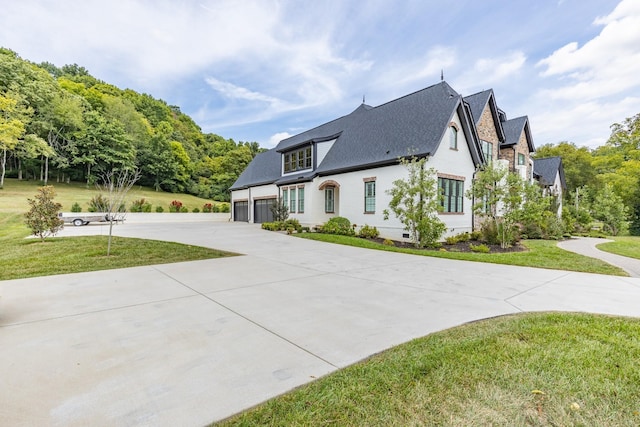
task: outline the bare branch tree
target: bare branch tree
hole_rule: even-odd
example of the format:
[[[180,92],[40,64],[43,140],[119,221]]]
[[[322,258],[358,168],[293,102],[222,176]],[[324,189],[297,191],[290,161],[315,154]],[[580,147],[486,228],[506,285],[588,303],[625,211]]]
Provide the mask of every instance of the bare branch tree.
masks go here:
[[[107,256],[110,256],[112,240],[112,230],[114,221],[123,221],[126,215],[125,200],[128,192],[139,179],[141,175],[139,169],[133,170],[113,170],[103,173],[100,177],[99,182],[96,186],[100,193],[103,193],[107,202],[106,209],[106,218],[109,223],[109,234],[108,241]]]

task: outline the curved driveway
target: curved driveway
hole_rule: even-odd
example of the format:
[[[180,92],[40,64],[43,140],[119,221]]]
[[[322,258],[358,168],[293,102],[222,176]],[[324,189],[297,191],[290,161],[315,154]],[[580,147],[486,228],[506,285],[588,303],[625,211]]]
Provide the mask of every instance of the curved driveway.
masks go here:
[[[383,252],[321,243],[264,231],[249,223],[136,223],[115,226],[116,235],[171,240],[246,254],[230,258],[0,282],[0,425],[111,426],[115,425],[198,426],[223,418],[390,347],[427,334],[479,319],[524,311],[561,310],[640,316],[640,279],[458,261]],[[105,226],[67,227],[65,235],[107,232]]]

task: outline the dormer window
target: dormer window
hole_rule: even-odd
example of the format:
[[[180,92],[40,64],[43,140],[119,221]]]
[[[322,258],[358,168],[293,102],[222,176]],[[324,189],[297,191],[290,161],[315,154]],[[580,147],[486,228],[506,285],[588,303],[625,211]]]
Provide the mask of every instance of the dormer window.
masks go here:
[[[307,146],[288,152],[283,155],[284,173],[289,173],[293,172],[312,168],[312,150],[311,146]]]

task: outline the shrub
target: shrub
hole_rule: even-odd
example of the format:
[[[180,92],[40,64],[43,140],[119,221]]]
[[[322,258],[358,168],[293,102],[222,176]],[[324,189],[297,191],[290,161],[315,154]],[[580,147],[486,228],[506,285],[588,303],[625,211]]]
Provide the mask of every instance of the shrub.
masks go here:
[[[372,238],[370,239],[376,238],[379,236],[379,232],[376,227],[372,227],[367,225],[364,225],[359,231],[358,236],[364,238]]]
[[[196,207],[197,208],[195,208],[191,211],[194,213],[199,213],[200,211],[200,209]]]
[[[458,243],[459,241],[459,239],[457,235],[452,235],[454,236],[449,236],[445,238],[445,244],[448,245],[454,245]]]
[[[481,239],[482,235],[482,232],[478,230],[474,231],[469,234],[469,240],[473,241],[477,241]]]
[[[213,204],[211,203],[207,203],[203,205],[202,212],[206,213],[210,213],[213,212]]]
[[[136,200],[133,201],[130,207],[130,212],[150,212],[151,210],[151,204],[147,202],[143,197],[142,199]]]
[[[172,213],[179,212],[180,212],[183,205],[181,201],[177,200],[174,200],[170,203],[169,208],[169,212],[174,212]]]
[[[188,213],[189,211],[187,207],[186,206],[182,206],[179,211],[181,213]]]
[[[33,235],[38,236],[43,242],[49,235],[55,235],[59,230],[63,228],[64,224],[63,220],[57,216],[62,206],[60,203],[54,202],[55,191],[53,186],[40,187],[34,199],[27,199],[30,209],[25,215],[25,223],[31,230]]]
[[[109,209],[109,204],[107,199],[102,194],[98,194],[93,197],[89,202],[88,212],[107,212]]]
[[[74,202],[71,208],[71,212],[81,212],[82,210],[82,209],[79,203],[75,202]]]
[[[298,220],[294,218],[290,218],[283,222],[283,229],[287,230],[292,227],[295,231],[300,231],[302,227],[301,226]]]
[[[384,245],[391,246],[395,246],[395,242],[393,240],[386,238],[388,239],[384,239],[383,244]]]
[[[219,212],[225,213],[229,213],[230,211],[230,204],[228,203],[222,203],[220,207]]]
[[[488,253],[490,252],[490,248],[485,244],[480,244],[476,245],[470,244],[470,247],[471,251],[479,253]]]
[[[268,231],[278,231],[280,226],[280,224],[275,222],[264,222],[261,224],[261,228]]]
[[[344,235],[351,236],[355,235],[355,233],[351,226],[350,221],[346,218],[337,216],[332,218],[326,223],[322,227],[322,233]]]
[[[163,207],[161,206],[157,206],[155,210],[158,213],[163,213],[164,211]]]

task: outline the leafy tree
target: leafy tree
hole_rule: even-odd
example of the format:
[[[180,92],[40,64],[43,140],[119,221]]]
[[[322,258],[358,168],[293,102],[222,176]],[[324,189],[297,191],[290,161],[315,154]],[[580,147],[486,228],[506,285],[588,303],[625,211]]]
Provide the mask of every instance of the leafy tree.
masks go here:
[[[482,226],[485,237],[492,244],[494,239],[504,248],[508,247],[515,243],[518,237],[518,224],[523,215],[521,209],[524,199],[525,185],[523,180],[517,173],[509,173],[507,168],[494,162],[478,172],[472,186],[467,192],[467,197],[473,198],[476,202],[473,207],[474,213],[483,218]],[[528,215],[535,216],[531,211]]]
[[[286,221],[289,215],[289,208],[284,202],[280,196],[278,196],[275,204],[270,207],[275,222],[281,222]]]
[[[626,218],[627,209],[623,202],[621,197],[616,194],[613,190],[613,185],[607,184],[604,188],[597,193],[592,204],[592,216],[596,219],[602,221],[605,229],[615,236],[620,232]]]
[[[6,169],[7,152],[15,148],[19,141],[19,138],[25,133],[25,127],[23,122],[16,117],[16,112],[17,100],[9,96],[0,95],[0,149],[2,150],[0,162],[0,188],[4,188],[4,181]]]
[[[440,207],[435,168],[426,168],[428,157],[422,158],[413,157],[409,160],[401,158],[400,162],[408,171],[408,178],[395,180],[391,189],[386,191],[392,198],[389,204],[389,208],[409,232],[410,238],[416,247],[423,247],[435,244],[442,236],[446,230],[446,225],[438,218],[437,213]],[[389,218],[389,210],[385,209],[383,212],[385,221]]]
[[[46,237],[57,234],[60,229],[63,228],[64,222],[58,215],[62,207],[61,204],[53,201],[55,194],[53,186],[45,186],[38,189],[39,190],[34,199],[28,199],[30,209],[25,215],[25,224],[32,230],[32,234],[40,237],[41,241],[44,241]]]

